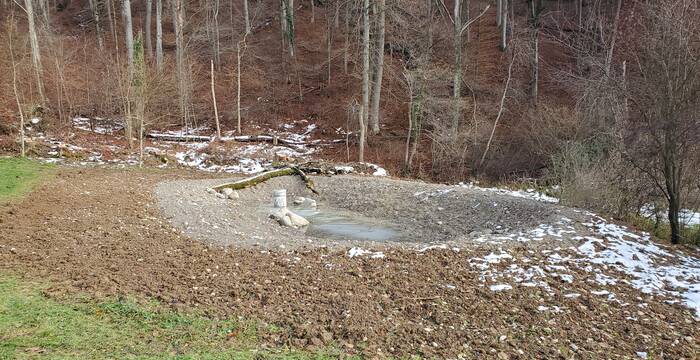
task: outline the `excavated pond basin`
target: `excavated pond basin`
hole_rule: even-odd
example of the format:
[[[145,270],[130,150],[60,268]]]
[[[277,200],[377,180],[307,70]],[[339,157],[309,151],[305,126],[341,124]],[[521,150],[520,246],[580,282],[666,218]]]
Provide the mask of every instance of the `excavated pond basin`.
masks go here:
[[[344,239],[375,241],[384,241],[397,240],[400,236],[399,232],[392,228],[378,223],[371,219],[353,214],[349,212],[325,208],[317,209],[291,208],[292,211],[306,218],[310,223],[306,232],[308,235],[322,237],[326,236]]]

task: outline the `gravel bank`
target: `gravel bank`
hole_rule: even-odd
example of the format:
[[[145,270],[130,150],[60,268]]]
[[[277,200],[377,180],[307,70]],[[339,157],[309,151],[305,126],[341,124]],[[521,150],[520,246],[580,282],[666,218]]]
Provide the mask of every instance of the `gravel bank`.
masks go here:
[[[577,211],[556,205],[468,188],[382,178],[357,176],[313,177],[321,196],[312,195],[297,177],[286,176],[272,179],[255,187],[239,191],[240,198],[236,200],[223,199],[206,192],[207,188],[223,183],[229,180],[183,180],[160,183],[155,190],[162,212],[176,226],[192,237],[211,245],[271,248],[330,247],[367,246],[371,247],[396,246],[419,248],[439,244],[452,246],[495,245],[518,244],[517,235],[560,224],[562,218],[576,219],[581,216]],[[360,218],[374,226],[385,227],[396,231],[398,235],[387,241],[369,241],[340,236],[320,235],[310,231],[281,227],[267,216],[271,201],[273,189],[287,189],[289,204],[297,195],[316,199],[320,211],[341,212],[347,216]],[[543,239],[566,242],[566,237],[544,235]]]

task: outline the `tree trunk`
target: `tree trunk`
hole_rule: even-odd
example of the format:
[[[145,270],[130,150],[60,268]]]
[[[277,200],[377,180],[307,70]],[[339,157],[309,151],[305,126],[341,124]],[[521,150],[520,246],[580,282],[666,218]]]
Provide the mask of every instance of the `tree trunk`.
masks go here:
[[[213,104],[215,121],[217,136],[217,138],[221,138],[220,122],[219,121],[218,111],[216,99],[215,88],[214,66],[214,62],[215,61],[211,60],[211,91]]]
[[[410,73],[406,73],[406,77],[407,85],[409,93],[408,114],[408,128],[405,146],[404,161],[404,167],[406,171],[410,170],[409,158],[411,138],[413,129],[413,84],[412,77]]]
[[[95,22],[96,33],[99,49],[103,49],[103,45],[102,32],[100,24],[100,18],[99,13],[98,4],[95,3],[95,0],[89,0],[89,6],[90,6],[93,17],[93,21]]]
[[[311,8],[311,14],[312,12],[311,19],[311,23],[315,23],[315,5],[314,1],[316,0],[310,0]]]
[[[370,4],[369,0],[364,0],[363,7],[363,61],[362,84],[362,103],[360,121],[360,162],[364,162],[364,142],[366,134],[366,128],[368,121],[370,94],[370,86],[369,82],[370,68],[370,33],[369,12]]]
[[[249,11],[248,0],[244,0],[243,2],[244,8],[244,16],[246,33],[250,33],[251,32],[251,28],[249,15]]]
[[[677,148],[676,140],[678,136],[678,131],[676,125],[672,123],[664,129],[664,141],[662,157],[663,163],[663,172],[666,188],[668,204],[668,213],[669,223],[671,230],[671,242],[674,244],[679,244],[681,239],[679,214],[680,210],[681,182],[682,175],[681,170]]]
[[[111,0],[104,0],[104,5],[106,9],[107,17],[109,28],[110,33],[116,43],[117,39],[118,41],[115,31],[113,19],[112,10]]]
[[[173,20],[176,42],[176,60],[179,103],[180,112],[184,123],[182,124],[186,127],[188,123],[188,116],[187,109],[189,98],[187,88],[187,82],[184,50],[184,35],[183,31],[184,27],[184,7],[183,0],[173,0],[172,6],[173,14]]]
[[[136,37],[134,48],[134,78],[131,84],[133,88],[131,92],[133,95],[133,108],[135,109],[136,117],[138,124],[139,156],[139,166],[142,166],[143,160],[144,131],[146,120],[145,122],[146,110],[146,95],[145,91],[146,87],[146,70],[144,48],[144,43],[141,30],[139,31]]]
[[[538,103],[539,75],[539,33],[538,28],[535,28],[533,36],[533,59],[532,87],[532,105],[536,108]]]
[[[35,23],[35,17],[33,7],[33,0],[25,0],[25,9],[27,14],[32,58],[32,62],[36,81],[39,94],[42,104],[46,102],[43,85],[42,76],[42,68],[40,51],[37,34]]]
[[[366,123],[364,111],[364,107],[360,106],[360,110],[358,115],[360,130],[359,138],[358,159],[359,162],[364,162],[364,152],[366,136]]]
[[[528,0],[529,14],[529,19],[531,30],[532,64],[531,85],[531,102],[533,107],[536,107],[538,102],[539,58],[539,34],[541,6],[539,0]]]
[[[247,34],[246,34],[241,41],[237,42],[237,67],[236,80],[237,84],[236,101],[237,130],[239,134],[242,132],[241,123],[241,66],[242,52],[241,45],[245,46],[245,42]]]
[[[343,64],[344,74],[348,74],[349,50],[349,37],[350,27],[349,23],[350,19],[350,7],[352,3],[348,2],[345,6],[344,26],[345,32],[344,53],[343,60]]]
[[[123,14],[125,30],[125,45],[127,50],[128,72],[130,82],[133,77],[134,73],[134,48],[133,44],[134,38],[133,39],[132,20],[131,11],[130,0],[123,0]]]
[[[294,1],[294,0],[287,0],[287,13],[286,11],[287,19],[287,28],[289,44],[289,51],[290,57],[294,57],[295,51],[295,35],[296,37],[295,28]]]
[[[500,29],[500,27],[502,24],[502,15],[503,11],[502,10],[503,4],[503,0],[497,0],[496,15],[497,25]]]
[[[10,55],[11,61],[13,80],[13,89],[20,119],[20,144],[21,156],[24,157],[25,155],[25,128],[24,115],[17,86],[17,82],[16,65],[14,58],[12,39],[12,30],[8,30],[8,47]]]
[[[502,0],[503,4],[502,3],[501,16],[501,26],[500,47],[501,51],[506,51],[507,43],[507,38],[508,16],[508,0]]]
[[[453,135],[456,137],[458,133],[459,124],[461,117],[461,101],[462,63],[462,42],[461,31],[462,25],[460,4],[461,6],[461,0],[455,0],[454,15],[454,35],[453,44],[455,56],[455,64],[453,86],[453,112],[452,127]]]
[[[614,50],[616,42],[618,31],[618,24],[619,24],[621,8],[622,4],[622,0],[618,0],[618,4],[617,6],[616,13],[613,26],[613,32],[610,45],[606,59],[605,69],[606,71],[606,75],[610,74],[613,58]]]
[[[379,0],[378,14],[379,18],[377,33],[376,53],[374,81],[373,84],[374,88],[372,93],[371,110],[369,121],[369,125],[373,134],[378,134],[380,130],[379,125],[379,112],[383,74],[385,31],[385,22],[386,0]]]
[[[492,143],[497,127],[504,110],[505,106],[505,101],[509,86],[512,76],[512,68],[515,61],[514,55],[511,59],[508,69],[508,73],[507,78],[502,95],[500,102],[499,110],[493,126],[488,140],[484,151],[478,165],[479,170],[482,168],[488,152]]]
[[[282,35],[282,48],[284,49],[285,43],[286,45],[288,35],[287,24],[287,0],[280,0],[280,28]]]
[[[327,84],[329,88],[331,86],[332,66],[332,34],[332,19],[328,16],[327,31],[327,65],[328,63]]]
[[[670,194],[669,203],[668,217],[671,230],[671,240],[672,244],[679,244],[681,239],[680,230],[680,221],[679,216],[680,208],[678,196],[674,194]]]
[[[152,0],[146,0],[146,8],[145,31],[145,45],[146,53],[149,59],[153,56],[151,27],[152,29]]]
[[[214,3],[213,15],[214,25],[214,51],[215,57],[214,59],[218,69],[221,63],[220,54],[221,53],[220,46],[220,34],[219,23],[218,18],[220,5],[219,0],[215,0]]]
[[[162,39],[163,35],[162,28],[162,0],[156,0],[156,62],[158,70],[162,70],[163,60],[163,50]]]

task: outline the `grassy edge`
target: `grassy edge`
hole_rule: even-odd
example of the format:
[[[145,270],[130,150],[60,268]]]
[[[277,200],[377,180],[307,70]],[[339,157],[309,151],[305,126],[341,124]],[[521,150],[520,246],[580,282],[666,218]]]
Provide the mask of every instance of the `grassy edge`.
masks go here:
[[[44,181],[49,180],[53,175],[54,165],[43,163],[37,161],[24,158],[0,157],[0,203],[7,202],[19,199],[30,192],[35,187]]]
[[[287,348],[266,348],[260,341],[262,335],[278,332],[275,328],[257,322],[238,319],[214,319],[195,314],[184,314],[167,309],[156,302],[141,304],[129,299],[114,298],[96,302],[88,297],[75,297],[58,301],[44,295],[45,284],[24,280],[12,275],[0,273],[0,359],[45,357],[55,359],[71,358],[212,359],[331,359],[339,357],[339,352],[331,346],[314,352],[299,351]]]

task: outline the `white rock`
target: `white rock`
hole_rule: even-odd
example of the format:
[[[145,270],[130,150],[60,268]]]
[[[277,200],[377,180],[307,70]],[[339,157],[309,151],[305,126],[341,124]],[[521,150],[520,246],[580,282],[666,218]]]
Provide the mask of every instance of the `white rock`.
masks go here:
[[[315,200],[313,199],[302,197],[296,197],[293,202],[296,206],[297,205],[307,208],[316,208],[317,204]]]
[[[226,196],[228,197],[230,194],[234,192],[234,190],[230,188],[226,188],[222,189],[221,193],[222,193]]]
[[[234,190],[228,196],[228,198],[232,200],[239,199],[240,197],[239,193],[238,192]]]
[[[270,214],[270,217],[276,220],[280,225],[285,226],[297,228],[309,225],[308,220],[294,213],[286,208],[273,208]]]

